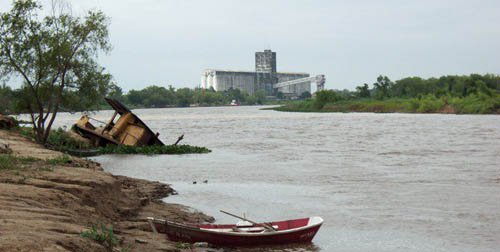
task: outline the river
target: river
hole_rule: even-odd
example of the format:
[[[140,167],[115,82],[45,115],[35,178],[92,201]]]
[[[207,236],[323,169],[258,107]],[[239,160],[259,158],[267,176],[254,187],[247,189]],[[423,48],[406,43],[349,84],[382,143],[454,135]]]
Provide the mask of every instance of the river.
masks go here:
[[[186,134],[182,143],[208,147],[214,152],[206,154],[142,156],[138,155],[109,155],[96,157],[106,171],[116,174],[170,183],[178,191],[178,195],[168,197],[164,201],[188,205],[216,218],[217,222],[235,223],[235,219],[220,213],[220,209],[239,214],[245,214],[250,220],[267,221],[312,216],[320,216],[326,221],[310,246],[264,249],[262,251],[497,251],[500,246],[500,115],[390,114],[360,113],[291,113],[263,110],[254,106],[236,107],[141,109],[133,111],[156,132],[165,143],[174,143],[179,135]],[[79,118],[79,114],[59,113],[55,126],[69,126]],[[92,116],[105,121],[113,111],[101,111]]]

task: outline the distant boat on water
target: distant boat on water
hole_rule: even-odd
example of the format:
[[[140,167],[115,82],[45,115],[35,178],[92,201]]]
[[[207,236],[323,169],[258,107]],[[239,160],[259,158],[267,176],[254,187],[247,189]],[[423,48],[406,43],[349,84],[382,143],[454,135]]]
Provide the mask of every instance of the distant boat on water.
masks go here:
[[[236,100],[232,100],[230,104],[230,106],[241,106],[241,103],[237,102]]]

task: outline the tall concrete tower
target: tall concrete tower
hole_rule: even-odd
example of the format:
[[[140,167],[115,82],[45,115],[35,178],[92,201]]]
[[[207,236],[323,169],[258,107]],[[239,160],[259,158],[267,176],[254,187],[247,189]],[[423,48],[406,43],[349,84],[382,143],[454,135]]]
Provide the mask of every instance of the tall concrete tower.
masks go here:
[[[256,52],[255,55],[256,84],[256,92],[260,90],[264,90],[270,95],[274,94],[273,84],[277,83],[276,72],[277,69],[276,64],[276,52],[272,52],[271,50],[264,50],[264,52]]]
[[[271,50],[264,50],[264,52],[256,52],[255,55],[255,66],[256,72],[276,73],[277,70],[276,65],[276,52],[272,52]]]

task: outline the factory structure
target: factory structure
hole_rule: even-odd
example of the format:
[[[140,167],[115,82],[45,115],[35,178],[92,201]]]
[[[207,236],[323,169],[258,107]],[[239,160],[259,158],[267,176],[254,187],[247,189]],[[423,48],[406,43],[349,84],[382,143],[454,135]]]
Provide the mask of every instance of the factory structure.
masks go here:
[[[276,53],[269,50],[264,50],[264,52],[255,52],[255,71],[245,71],[217,70],[209,69],[203,70],[201,80],[201,88],[206,89],[212,88],[217,91],[224,91],[230,89],[238,89],[253,94],[261,90],[265,90],[268,95],[276,95],[279,91],[288,96],[299,96],[305,92],[311,92],[311,82],[316,82],[319,90],[323,89],[325,80],[323,75],[319,75],[311,78],[309,73],[297,73],[277,72]]]

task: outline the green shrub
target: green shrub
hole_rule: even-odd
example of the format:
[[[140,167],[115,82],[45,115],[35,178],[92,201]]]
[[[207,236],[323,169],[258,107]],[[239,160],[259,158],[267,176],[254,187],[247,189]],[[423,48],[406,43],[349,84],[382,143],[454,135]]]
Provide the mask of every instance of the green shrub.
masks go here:
[[[446,104],[444,100],[436,98],[433,94],[429,94],[419,98],[415,98],[411,99],[404,103],[404,105],[405,111],[409,112],[426,113],[439,112]]]
[[[59,129],[52,130],[48,137],[46,144],[62,152],[64,149],[84,149],[90,147],[72,137],[65,129],[60,127]],[[35,136],[31,127],[22,127],[19,133],[29,137],[35,139]]]
[[[191,245],[190,243],[186,243],[179,241],[178,243],[177,241],[176,247],[180,249],[191,249]]]
[[[489,96],[482,93],[472,94],[468,96],[463,98],[456,97],[449,99],[449,104],[455,107],[458,113],[463,114],[481,114],[500,113],[500,96],[498,95]]]
[[[52,146],[59,150],[68,149],[78,149],[87,148],[90,146],[87,146],[81,142],[72,137],[68,132],[66,132],[65,128],[59,128],[51,131],[47,140],[47,144]]]
[[[323,107],[328,103],[333,103],[339,101],[343,99],[343,97],[333,90],[322,90],[317,92],[316,93],[315,107],[318,109],[324,108]]]
[[[420,103],[419,99],[415,98],[410,100],[404,104],[405,110],[405,111],[410,112],[415,112],[419,109],[420,105]]]
[[[443,108],[445,104],[444,103],[441,99],[437,99],[434,95],[430,94],[423,96],[419,101],[420,103],[419,108],[415,112],[422,113],[437,112]]]
[[[101,222],[99,220],[97,224],[95,224],[91,222],[90,221],[88,225],[90,230],[81,232],[80,235],[81,237],[90,239],[94,240],[99,243],[111,250],[114,247],[120,243],[120,241],[116,235],[114,234],[113,229],[112,227],[108,228]]]

